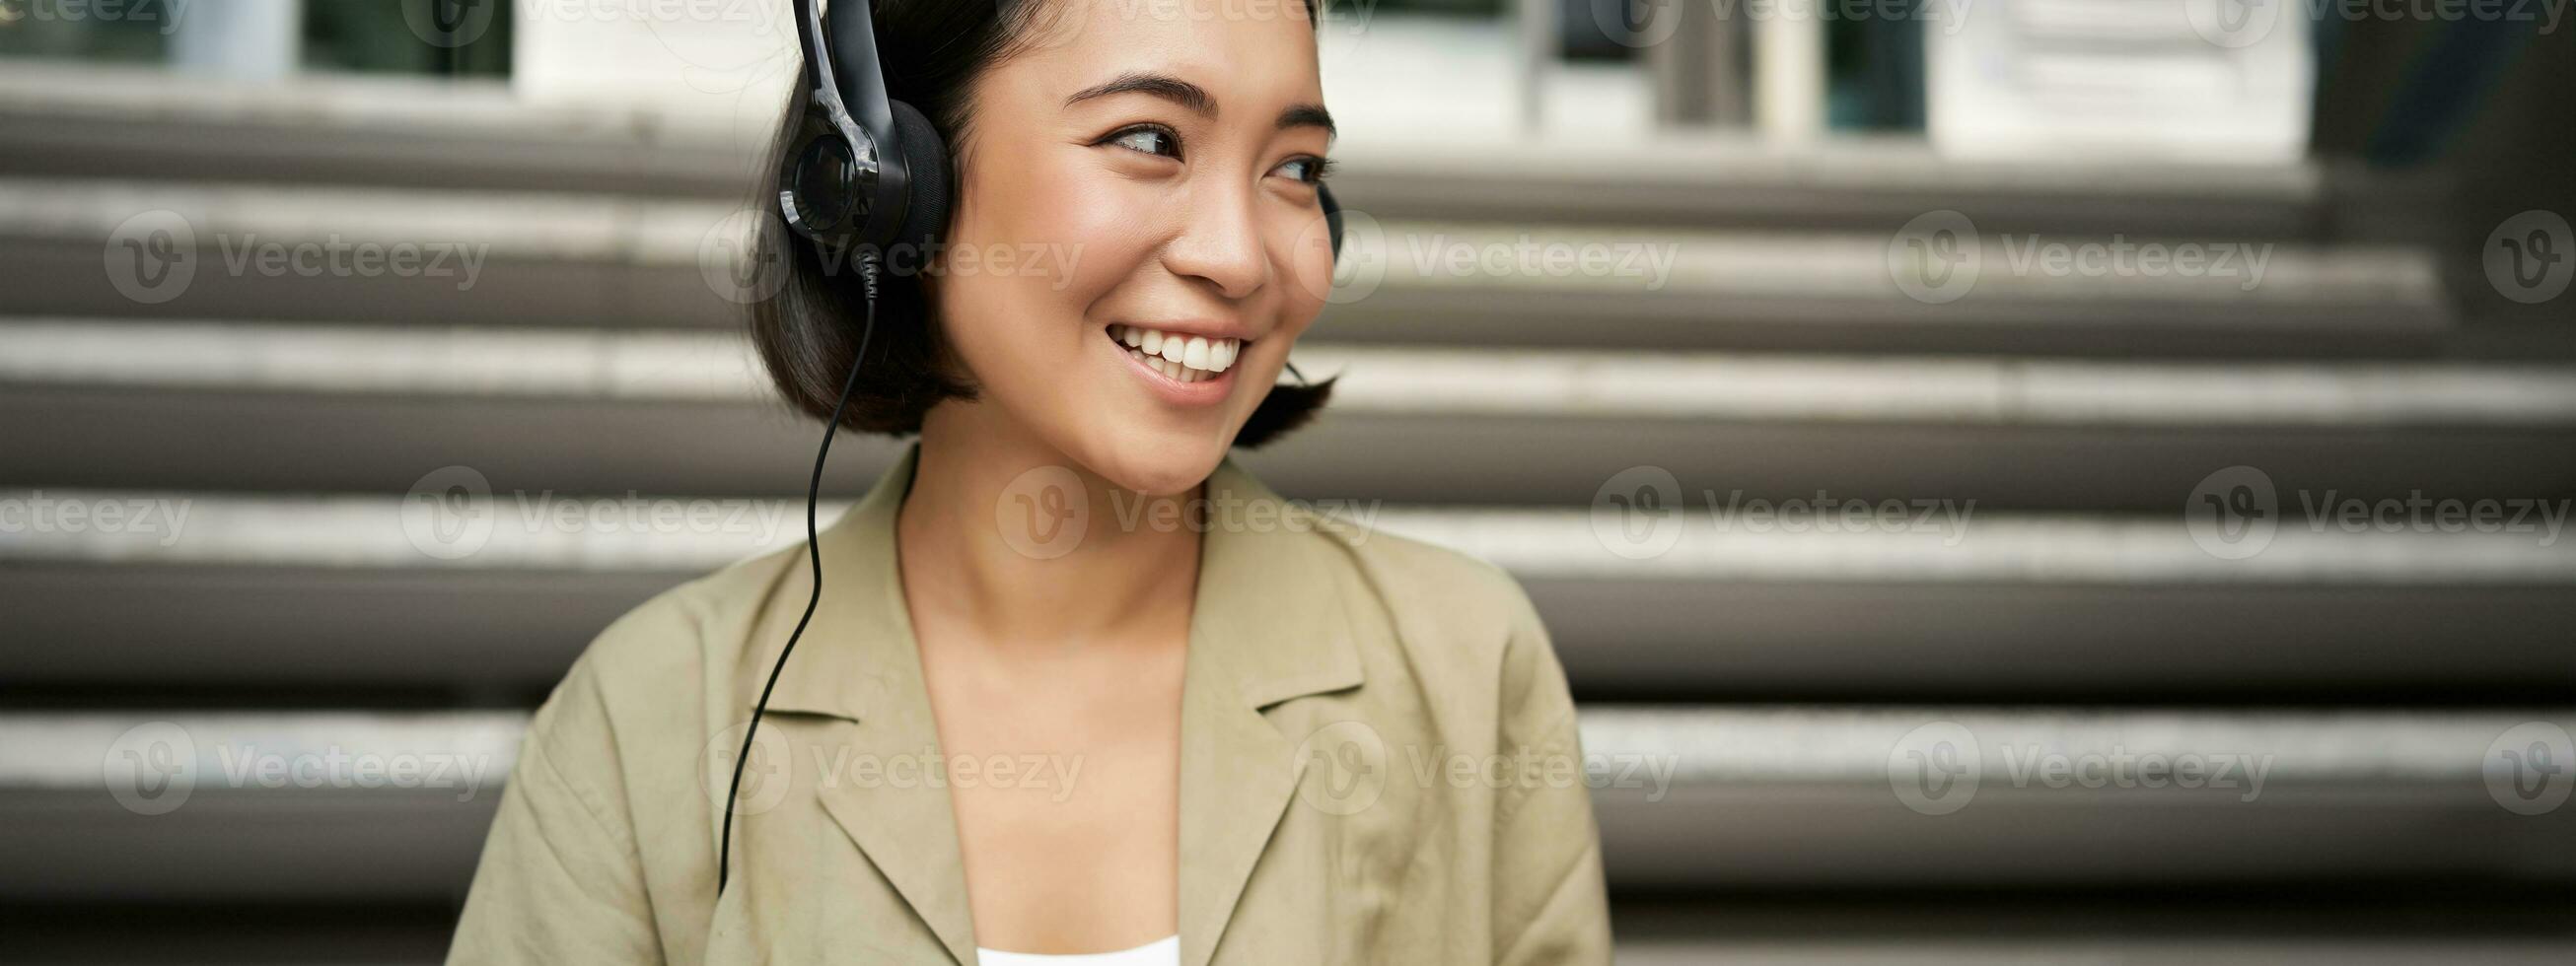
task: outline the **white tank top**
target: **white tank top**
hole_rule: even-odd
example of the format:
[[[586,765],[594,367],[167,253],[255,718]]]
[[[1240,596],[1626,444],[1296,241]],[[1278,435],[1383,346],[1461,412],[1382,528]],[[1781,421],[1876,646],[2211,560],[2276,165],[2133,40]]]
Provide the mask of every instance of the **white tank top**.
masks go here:
[[[1175,935],[1130,949],[1102,953],[1055,955],[1006,952],[978,947],[976,951],[979,966],[1179,966],[1179,936]]]

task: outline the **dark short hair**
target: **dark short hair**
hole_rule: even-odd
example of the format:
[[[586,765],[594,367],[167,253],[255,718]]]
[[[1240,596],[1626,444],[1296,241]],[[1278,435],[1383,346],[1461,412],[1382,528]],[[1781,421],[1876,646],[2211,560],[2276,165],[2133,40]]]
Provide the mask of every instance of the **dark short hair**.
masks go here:
[[[772,381],[790,404],[819,419],[829,419],[850,372],[866,307],[860,278],[841,260],[788,229],[775,204],[774,174],[801,127],[812,97],[802,84],[795,84],[750,207],[759,214],[752,259],[784,274],[776,294],[751,303],[749,333]],[[948,185],[962,186],[954,150],[969,134],[972,83],[1013,52],[1042,20],[1034,11],[1048,0],[877,0],[873,20],[889,96],[920,109],[952,147]],[[898,436],[917,434],[930,407],[946,399],[976,399],[978,388],[957,364],[932,316],[918,273],[890,272],[882,276],[865,366],[841,422],[849,430]],[[1308,385],[1278,385],[1271,390],[1238,433],[1235,446],[1256,448],[1311,420],[1328,399],[1337,376]]]

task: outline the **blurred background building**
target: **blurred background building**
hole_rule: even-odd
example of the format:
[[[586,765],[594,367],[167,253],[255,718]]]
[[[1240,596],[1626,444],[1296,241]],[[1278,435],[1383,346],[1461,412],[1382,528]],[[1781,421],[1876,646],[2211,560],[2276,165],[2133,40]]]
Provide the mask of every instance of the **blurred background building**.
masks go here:
[[[1327,417],[1247,464],[1285,492],[1480,554],[1514,571],[1539,603],[1578,692],[1625,963],[2567,963],[2576,953],[2576,538],[2561,538],[2576,484],[2576,180],[2568,166],[2576,60],[2561,2],[2359,4],[2255,0],[1380,0],[1327,7],[1320,34],[1353,237],[1300,368],[1346,376]],[[769,276],[738,258],[755,163],[795,59],[783,0],[689,3],[565,0],[0,0],[0,935],[0,957],[35,962],[427,962],[439,958],[527,714],[593,633],[648,594],[752,551],[792,543],[815,428],[766,398],[736,328]],[[843,500],[885,467],[895,443],[847,441],[830,482]]]

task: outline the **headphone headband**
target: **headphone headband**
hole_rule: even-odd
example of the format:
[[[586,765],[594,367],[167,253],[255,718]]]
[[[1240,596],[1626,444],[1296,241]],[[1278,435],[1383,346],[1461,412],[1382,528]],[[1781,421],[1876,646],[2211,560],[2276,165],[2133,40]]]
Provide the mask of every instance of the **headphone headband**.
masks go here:
[[[780,182],[781,211],[790,227],[818,244],[844,249],[858,245],[884,246],[898,240],[895,233],[910,210],[912,174],[887,92],[873,34],[873,15],[869,0],[835,0],[838,15],[827,18],[819,0],[796,0],[797,27],[806,65],[801,79],[810,92],[810,132],[787,154]]]

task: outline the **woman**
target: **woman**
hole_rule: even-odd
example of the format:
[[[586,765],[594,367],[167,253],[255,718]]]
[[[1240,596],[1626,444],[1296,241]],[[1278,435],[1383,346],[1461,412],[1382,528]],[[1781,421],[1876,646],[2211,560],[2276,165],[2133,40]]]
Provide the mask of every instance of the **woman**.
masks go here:
[[[1312,13],[1301,8],[1052,0],[1028,4],[889,0],[873,18],[890,94],[922,109],[952,146],[957,201],[930,271],[887,276],[847,428],[919,437],[861,501],[817,539],[826,591],[765,708],[719,886],[725,788],[754,700],[813,589],[803,547],[749,560],[656,597],[605,630],[536,715],[502,800],[450,957],[457,962],[1043,962],[1113,951],[1088,963],[1607,963],[1609,935],[1599,853],[1570,697],[1545,630],[1519,585],[1497,568],[1456,553],[1343,524],[1282,500],[1227,455],[1293,429],[1325,401],[1331,385],[1272,387],[1330,285],[1317,191],[1332,130],[1321,101]],[[763,241],[796,274],[755,316],[753,338],[789,400],[828,417],[853,360],[859,281],[773,222]],[[997,268],[998,255],[1067,252]]]

